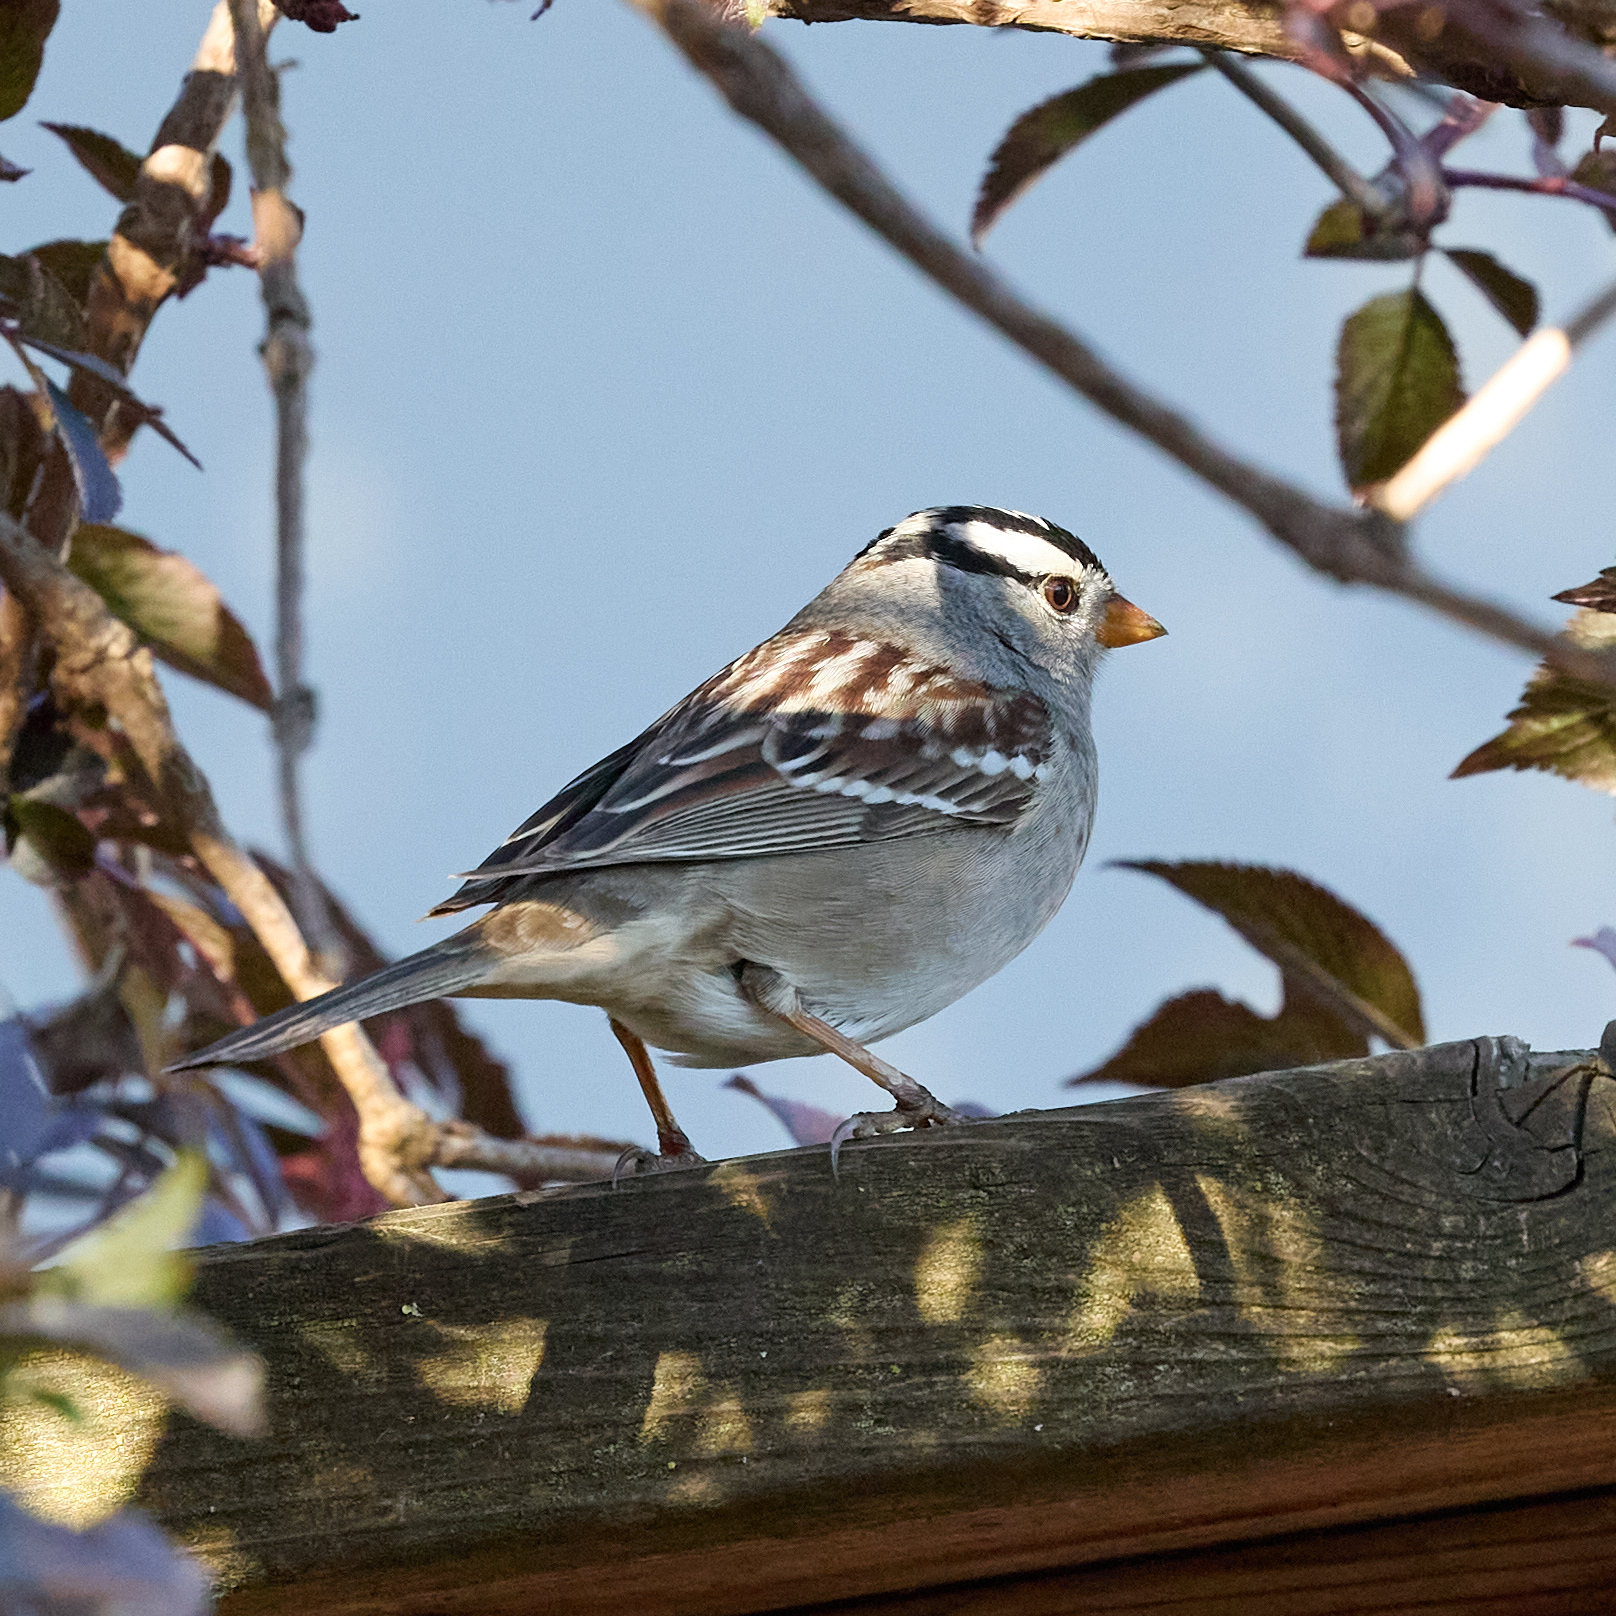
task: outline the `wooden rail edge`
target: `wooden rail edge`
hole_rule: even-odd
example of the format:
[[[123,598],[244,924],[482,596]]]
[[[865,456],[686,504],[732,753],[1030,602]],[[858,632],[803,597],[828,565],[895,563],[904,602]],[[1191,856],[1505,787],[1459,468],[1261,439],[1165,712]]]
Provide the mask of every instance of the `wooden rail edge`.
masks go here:
[[[196,1302],[261,1351],[269,1365],[272,1436],[245,1443],[156,1410],[133,1383],[80,1364],[75,1392],[104,1437],[93,1467],[42,1442],[20,1484],[32,1501],[67,1517],[121,1482],[106,1453],[145,1473],[142,1502],[214,1568],[226,1612],[712,1616],[814,1607],[900,1611],[1312,1611],[1390,1610],[1424,1586],[1422,1610],[1585,1611],[1591,1588],[1616,1586],[1616,1088],[1591,1054],[1532,1055],[1517,1040],[1488,1038],[850,1146],[833,1181],[823,1147],[741,1159],[645,1179],[422,1208],[201,1253]]]

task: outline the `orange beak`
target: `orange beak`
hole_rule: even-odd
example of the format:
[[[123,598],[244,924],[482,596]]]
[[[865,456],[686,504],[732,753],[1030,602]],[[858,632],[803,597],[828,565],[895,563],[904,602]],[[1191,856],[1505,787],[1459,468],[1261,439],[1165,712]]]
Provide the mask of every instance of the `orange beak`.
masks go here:
[[[1167,632],[1159,622],[1122,596],[1118,595],[1112,598],[1105,610],[1097,636],[1098,642],[1108,648],[1117,648],[1150,640],[1162,636]]]

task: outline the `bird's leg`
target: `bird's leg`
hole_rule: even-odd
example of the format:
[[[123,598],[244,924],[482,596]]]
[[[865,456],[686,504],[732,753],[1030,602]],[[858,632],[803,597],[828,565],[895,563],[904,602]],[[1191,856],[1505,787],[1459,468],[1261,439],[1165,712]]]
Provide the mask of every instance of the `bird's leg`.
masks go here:
[[[614,1173],[614,1184],[631,1161],[636,1170],[699,1164],[705,1159],[695,1153],[687,1136],[677,1122],[663,1092],[650,1056],[643,1041],[633,1031],[613,1017],[609,1018],[612,1031],[628,1056],[657,1126],[659,1154],[655,1157],[636,1147],[624,1152]]]
[[[747,962],[736,975],[741,991],[755,1007],[782,1021],[870,1078],[894,1097],[897,1109],[889,1113],[859,1113],[843,1122],[831,1140],[832,1168],[835,1172],[841,1144],[848,1138],[866,1138],[906,1129],[954,1124],[972,1120],[942,1103],[921,1084],[806,1009],[796,990],[771,968]]]

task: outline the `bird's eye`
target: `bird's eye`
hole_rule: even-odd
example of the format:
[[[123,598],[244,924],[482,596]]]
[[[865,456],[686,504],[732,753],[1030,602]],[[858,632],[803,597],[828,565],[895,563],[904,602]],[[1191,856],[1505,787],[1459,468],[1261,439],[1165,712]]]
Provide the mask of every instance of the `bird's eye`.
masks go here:
[[[1078,606],[1080,596],[1077,586],[1068,578],[1058,575],[1052,575],[1045,578],[1041,586],[1041,595],[1047,605],[1059,615],[1069,615]]]

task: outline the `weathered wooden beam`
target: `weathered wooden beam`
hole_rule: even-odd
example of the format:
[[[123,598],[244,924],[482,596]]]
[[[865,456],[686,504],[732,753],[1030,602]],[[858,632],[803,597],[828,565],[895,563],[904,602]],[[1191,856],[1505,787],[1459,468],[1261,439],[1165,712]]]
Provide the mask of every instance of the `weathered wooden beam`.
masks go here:
[[[270,1364],[272,1437],[236,1442],[175,1416],[156,1442],[144,1502],[215,1567],[228,1616],[257,1612],[731,1614],[850,1601],[857,1610],[1014,1612],[1153,1609],[1281,1612],[1403,1609],[1410,1589],[1435,1610],[1584,1610],[1616,1562],[1616,1083],[1592,1055],[1530,1055],[1515,1041],[1486,1039],[848,1147],[834,1181],[823,1148],[749,1158],[647,1179],[422,1208],[205,1253],[195,1300],[261,1350]],[[99,1408],[135,1453],[157,1437],[149,1409],[129,1395]],[[44,1467],[33,1490],[70,1506],[98,1483]]]

